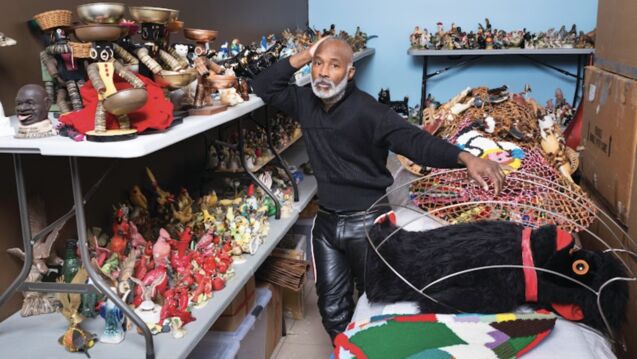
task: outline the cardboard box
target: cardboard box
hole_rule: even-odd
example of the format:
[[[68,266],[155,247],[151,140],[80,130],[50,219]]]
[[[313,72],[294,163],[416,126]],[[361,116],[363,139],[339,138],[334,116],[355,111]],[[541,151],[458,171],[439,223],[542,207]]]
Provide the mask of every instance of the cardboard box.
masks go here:
[[[586,67],[583,116],[582,144],[585,148],[582,154],[580,166],[583,181],[607,202],[608,206],[621,223],[626,224],[630,213],[633,176],[635,169],[635,155],[637,147],[637,81],[602,70],[596,67]]]
[[[300,291],[295,291],[288,288],[281,287],[283,299],[283,308],[286,315],[291,315],[292,318],[296,320],[302,320],[305,315],[304,299],[305,295],[305,285],[302,285]]]
[[[598,11],[595,48],[595,65],[600,67],[608,71],[623,75],[637,80],[637,23],[635,20],[635,14],[637,14],[637,1],[633,0],[605,0],[598,2]]]
[[[216,331],[235,331],[250,312],[254,306],[255,302],[255,279],[253,275],[248,281],[240,291],[239,291],[234,299],[210,329]]]
[[[262,287],[267,288],[272,292],[272,297],[266,309],[265,310],[267,331],[266,336],[265,358],[271,358],[278,344],[282,338],[283,320],[283,301],[280,287],[267,282],[257,282],[257,289]]]

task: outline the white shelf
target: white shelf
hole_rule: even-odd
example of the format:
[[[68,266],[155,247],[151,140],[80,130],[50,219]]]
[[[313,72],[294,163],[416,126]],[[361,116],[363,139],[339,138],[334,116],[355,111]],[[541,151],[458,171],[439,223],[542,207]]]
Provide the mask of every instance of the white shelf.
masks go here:
[[[169,129],[164,132],[139,136],[133,140],[106,143],[90,142],[91,141],[76,142],[66,137],[56,136],[40,139],[18,139],[11,137],[0,137],[0,153],[15,153],[38,154],[50,156],[93,157],[122,158],[132,158],[141,157],[157,151],[247,114],[263,106],[264,102],[258,97],[250,94],[250,100],[236,106],[229,108],[225,111],[211,116],[189,116],[183,119],[183,123]]]
[[[580,49],[558,48],[536,49],[528,49],[516,48],[495,50],[477,49],[442,50],[422,49],[418,49],[410,48],[407,53],[413,56],[453,56],[476,55],[547,55],[585,55],[594,53],[594,49]]]
[[[354,52],[353,58],[353,62],[356,62],[364,58],[372,55],[376,52],[374,48],[367,48],[362,50],[355,53]],[[312,75],[308,74],[303,76],[295,81],[296,85],[300,87],[304,86],[310,83],[311,81],[311,76]]]
[[[177,339],[166,333],[154,336],[156,358],[185,358],[196,346],[247,281],[252,276],[278,243],[294,224],[298,218],[298,214],[307,204],[316,192],[316,182],[313,176],[307,176],[299,186],[300,201],[294,204],[294,209],[290,218],[285,218],[280,220],[270,219],[270,233],[255,255],[246,255],[247,262],[239,265],[233,265],[235,276],[227,282],[224,289],[216,293],[204,308],[192,310],[196,320],[185,327],[187,333],[185,337]],[[26,318],[22,318],[18,312],[0,323],[0,347],[2,347],[2,357],[15,358],[26,356],[36,358],[62,358],[77,359],[81,354],[68,353],[57,341],[66,329],[67,323],[63,316],[57,313]],[[133,330],[127,332],[125,341],[116,345],[98,343],[90,350],[91,358],[145,358],[145,345],[144,338]],[[290,165],[299,165],[307,160],[304,141],[298,141],[283,154]],[[104,321],[99,318],[86,320],[82,327],[98,335],[103,331]]]

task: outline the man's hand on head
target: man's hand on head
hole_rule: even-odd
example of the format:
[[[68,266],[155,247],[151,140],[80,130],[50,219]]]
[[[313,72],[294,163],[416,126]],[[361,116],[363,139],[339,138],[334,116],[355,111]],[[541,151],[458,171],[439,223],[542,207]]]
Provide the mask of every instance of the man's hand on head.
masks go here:
[[[332,37],[331,36],[327,36],[322,38],[316,42],[306,49],[290,57],[289,60],[291,66],[297,69],[299,69],[311,61],[319,45],[324,41]]]
[[[476,181],[484,190],[488,190],[489,184],[485,179],[485,178],[493,185],[496,197],[499,194],[503,187],[505,180],[505,170],[512,170],[512,168],[487,159],[483,159],[475,156],[468,152],[462,151],[458,157],[458,161],[460,164],[464,164],[467,169],[469,177]]]

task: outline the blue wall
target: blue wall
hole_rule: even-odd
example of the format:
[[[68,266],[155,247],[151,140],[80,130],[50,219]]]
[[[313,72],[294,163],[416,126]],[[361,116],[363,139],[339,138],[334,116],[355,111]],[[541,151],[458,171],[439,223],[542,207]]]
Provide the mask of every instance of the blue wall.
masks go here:
[[[376,53],[372,58],[360,61],[358,68],[357,81],[360,88],[376,97],[380,87],[389,87],[394,101],[409,95],[411,107],[419,102],[422,71],[422,58],[409,56],[406,52],[409,46],[409,36],[416,24],[434,31],[438,21],[442,21],[447,30],[453,21],[465,31],[476,30],[478,22],[484,23],[484,18],[489,17],[493,27],[509,31],[525,27],[532,31],[545,31],[551,27],[559,28],[563,24],[569,28],[573,23],[577,24],[578,30],[591,31],[596,25],[597,0],[563,0],[557,1],[499,0],[420,0],[309,0],[309,23],[319,29],[327,28],[333,23],[340,29],[353,33],[358,24],[367,34],[380,36],[370,41],[367,46],[376,48]],[[530,84],[533,91],[532,96],[542,104],[553,95],[556,88],[561,87],[567,99],[572,100],[575,81],[571,78],[554,71],[515,57],[491,57],[482,59],[468,68],[454,69],[429,81],[428,90],[440,101],[447,100],[466,87],[483,85],[494,87],[507,84],[512,91],[518,92],[522,90],[525,83]],[[575,57],[541,57],[547,61],[576,73]],[[430,60],[429,71],[451,64],[443,60]]]

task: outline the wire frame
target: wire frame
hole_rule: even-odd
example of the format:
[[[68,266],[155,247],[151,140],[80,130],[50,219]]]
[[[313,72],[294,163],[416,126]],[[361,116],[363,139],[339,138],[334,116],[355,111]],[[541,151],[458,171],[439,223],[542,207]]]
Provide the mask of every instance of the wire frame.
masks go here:
[[[416,292],[433,302],[461,313],[463,308],[456,308],[435,298],[428,290],[433,286],[448,279],[476,272],[507,269],[518,270],[528,268],[560,277],[584,288],[597,298],[597,307],[611,340],[625,347],[624,341],[616,338],[602,307],[601,298],[604,291],[610,284],[620,281],[637,283],[637,277],[625,259],[637,260],[636,245],[626,232],[613,221],[611,217],[595,205],[578,187],[551,181],[550,179],[523,172],[514,172],[507,177],[507,186],[516,186],[522,189],[533,185],[542,196],[532,201],[516,201],[516,196],[493,199],[480,192],[481,188],[469,182],[465,169],[441,171],[415,179],[394,188],[374,203],[366,212],[370,213],[378,208],[387,206],[389,196],[405,187],[419,186],[418,198],[436,202],[434,207],[390,204],[392,208],[407,210],[417,215],[403,224],[376,245],[369,235],[371,227],[365,226],[366,235],[371,247],[385,265],[402,281]],[[597,289],[591,287],[582,282],[555,271],[545,268],[515,264],[505,264],[474,267],[437,278],[431,278],[428,283],[412,283],[379,253],[382,246],[392,245],[392,237],[401,229],[419,220],[433,217],[440,227],[454,222],[449,219],[458,220],[458,214],[471,213],[465,221],[485,219],[510,221],[534,228],[546,224],[553,224],[572,232],[586,233],[605,248],[605,252],[612,253],[625,269],[628,277],[617,277],[609,279]],[[612,237],[605,241],[587,227],[596,220]],[[571,204],[576,210],[571,209],[565,213],[559,211],[564,204]],[[479,215],[486,210],[490,211],[490,215]]]

